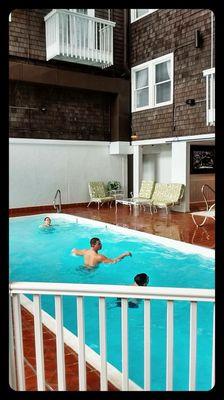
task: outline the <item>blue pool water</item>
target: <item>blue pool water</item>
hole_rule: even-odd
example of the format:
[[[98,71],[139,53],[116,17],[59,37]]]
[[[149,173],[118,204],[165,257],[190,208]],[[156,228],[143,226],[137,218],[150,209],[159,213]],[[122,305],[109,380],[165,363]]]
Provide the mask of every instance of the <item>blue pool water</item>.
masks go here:
[[[145,272],[150,276],[150,286],[197,288],[214,288],[214,260],[194,254],[189,254],[169,248],[148,240],[109,231],[103,228],[69,222],[63,218],[57,219],[52,218],[53,226],[49,229],[39,227],[45,215],[38,215],[30,217],[10,218],[10,281],[30,281],[111,284],[132,284],[134,276],[138,273]],[[189,350],[189,321],[190,311],[189,302],[177,301],[174,304],[174,390],[188,390]],[[166,302],[151,300],[151,319],[152,323],[151,340],[151,390],[165,390],[166,358]],[[197,369],[196,390],[209,390],[211,381],[212,327],[212,305],[208,303],[199,303],[198,310],[197,355]],[[129,360],[129,378],[143,388],[143,302],[139,302],[139,308],[128,308]],[[115,299],[110,298],[106,300],[107,308],[107,335],[108,361],[121,371],[121,308],[116,306]],[[103,243],[102,254],[112,258],[125,251],[131,251],[133,256],[126,258],[114,265],[102,264],[91,270],[83,268],[82,257],[72,256],[71,248],[88,248],[90,237],[99,237]],[[98,298],[87,298],[84,303],[85,307],[85,324],[86,344],[99,353]],[[76,310],[76,302],[74,298],[63,296],[64,326],[75,334],[77,333]],[[42,296],[42,308],[54,317],[54,302],[52,296]]]

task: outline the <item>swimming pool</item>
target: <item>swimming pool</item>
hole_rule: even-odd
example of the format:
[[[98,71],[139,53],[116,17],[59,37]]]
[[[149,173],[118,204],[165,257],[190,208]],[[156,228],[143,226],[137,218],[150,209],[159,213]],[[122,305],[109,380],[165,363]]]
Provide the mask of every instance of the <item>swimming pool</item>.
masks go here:
[[[111,226],[80,218],[76,224],[76,217],[52,214],[53,227],[49,229],[43,229],[39,227],[45,214],[28,217],[19,217],[10,219],[10,280],[17,281],[61,282],[111,284],[131,284],[136,273],[146,272],[150,277],[150,286],[197,288],[214,288],[214,264],[213,251],[142,233],[120,228],[120,233],[111,230]],[[175,303],[174,310],[175,325],[174,336],[174,390],[188,390],[189,346],[189,303],[180,301]],[[151,312],[152,319],[151,346],[151,363],[153,367],[151,381],[151,390],[165,390],[166,360],[165,356],[166,344],[166,301],[152,301]],[[211,344],[212,340],[212,305],[207,303],[200,303],[198,307],[198,318],[197,375],[196,390],[209,390],[211,379],[210,372],[212,348]],[[128,309],[129,349],[129,377],[143,388],[143,301],[138,308]],[[133,258],[127,257],[116,265],[102,264],[92,270],[85,269],[82,265],[82,258],[71,256],[72,247],[83,248],[89,248],[89,239],[94,236],[99,237],[103,244],[102,253],[110,257],[114,257],[123,252],[128,250],[132,252]],[[106,300],[107,308],[107,327],[108,361],[121,371],[121,309],[116,306],[115,300],[111,298]],[[85,312],[86,344],[99,354],[98,298],[85,298]],[[73,299],[64,297],[63,301],[64,311],[64,326],[76,334],[76,306]],[[42,303],[42,308],[54,317],[54,304],[52,296],[43,296]]]

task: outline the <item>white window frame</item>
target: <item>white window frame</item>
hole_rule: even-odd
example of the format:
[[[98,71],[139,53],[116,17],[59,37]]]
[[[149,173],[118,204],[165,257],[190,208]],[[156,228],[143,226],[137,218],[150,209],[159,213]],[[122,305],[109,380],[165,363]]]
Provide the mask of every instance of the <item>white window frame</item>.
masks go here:
[[[203,71],[203,76],[206,77],[206,125],[209,126],[214,126],[215,124],[215,68],[211,68]]]
[[[95,17],[95,9],[87,9],[87,15],[90,16]],[[77,9],[68,9],[71,11],[77,12]]]
[[[131,12],[131,23],[132,23],[142,18],[143,18],[148,15],[158,10],[159,9],[148,9],[148,13],[147,11],[144,15],[137,17],[136,16],[136,10],[138,9],[132,9],[130,10]]]
[[[173,103],[173,87],[174,65],[174,61],[173,52],[168,54],[164,55],[155,59],[151,60],[136,66],[131,69],[131,106],[132,112],[136,112],[148,109],[152,109],[154,108],[161,107],[169,105]],[[171,65],[171,77],[170,79],[171,83],[171,87],[170,100],[164,102],[156,103],[155,88],[156,85],[155,80],[155,69],[156,65],[166,61],[170,61]],[[141,107],[136,107],[136,72],[140,71],[147,68],[148,68],[148,105]]]

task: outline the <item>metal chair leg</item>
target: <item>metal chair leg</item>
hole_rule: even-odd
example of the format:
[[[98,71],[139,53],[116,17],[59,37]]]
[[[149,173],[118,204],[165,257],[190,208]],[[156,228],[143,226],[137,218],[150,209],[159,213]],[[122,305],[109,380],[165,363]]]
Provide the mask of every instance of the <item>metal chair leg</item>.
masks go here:
[[[197,227],[202,227],[205,223],[208,217],[207,216],[205,217],[204,218],[201,224],[198,224],[195,219],[193,215],[191,213],[192,217],[192,218],[194,222]]]

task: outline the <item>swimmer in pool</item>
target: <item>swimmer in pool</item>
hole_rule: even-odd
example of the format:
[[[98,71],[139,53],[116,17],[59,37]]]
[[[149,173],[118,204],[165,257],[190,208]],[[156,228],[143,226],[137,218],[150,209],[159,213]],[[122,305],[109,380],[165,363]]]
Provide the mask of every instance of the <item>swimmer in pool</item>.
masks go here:
[[[100,239],[94,237],[90,240],[90,244],[91,248],[89,249],[78,250],[77,248],[72,249],[72,253],[79,256],[84,256],[84,258],[85,266],[89,267],[93,267],[99,264],[100,263],[107,263],[114,264],[118,262],[122,259],[127,256],[132,256],[131,252],[126,252],[115,258],[111,259],[101,254],[98,254],[98,251],[102,249],[102,244],[100,240]]]
[[[50,217],[45,217],[44,220],[44,224],[43,222],[42,227],[48,227],[53,225],[51,225],[51,221]]]
[[[147,286],[149,282],[149,276],[145,273],[139,273],[141,274],[137,274],[134,278],[134,283],[131,285],[136,286]],[[137,308],[139,307],[139,303],[141,299],[138,299],[132,298],[128,300],[128,307],[131,308]],[[117,306],[121,307],[121,298],[117,298]]]

